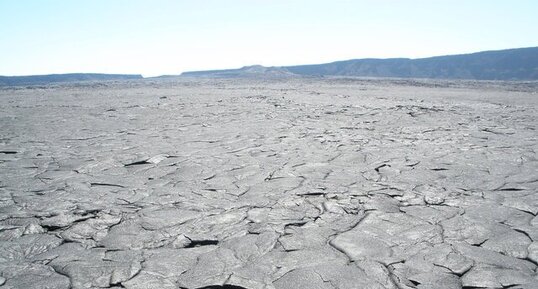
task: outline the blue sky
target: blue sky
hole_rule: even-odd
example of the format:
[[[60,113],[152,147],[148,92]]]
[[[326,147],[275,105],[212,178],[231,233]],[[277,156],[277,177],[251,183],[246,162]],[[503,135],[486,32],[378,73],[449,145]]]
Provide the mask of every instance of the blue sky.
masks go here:
[[[182,71],[240,67],[245,65],[260,64],[267,66],[318,63],[357,58],[421,57],[520,47],[538,46],[538,1],[474,0],[459,1],[411,0],[406,1],[388,0],[322,1],[314,0],[128,0],[0,0],[0,75],[19,75],[75,72],[138,73],[148,76],[167,74],[178,74]]]

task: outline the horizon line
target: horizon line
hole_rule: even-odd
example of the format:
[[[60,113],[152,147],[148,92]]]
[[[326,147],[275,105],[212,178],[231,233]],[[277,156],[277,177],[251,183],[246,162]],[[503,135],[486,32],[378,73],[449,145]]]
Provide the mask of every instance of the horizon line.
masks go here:
[[[244,65],[240,67],[230,68],[222,68],[208,69],[190,70],[182,71],[177,74],[155,74],[133,73],[124,73],[116,72],[112,73],[100,72],[73,72],[53,73],[33,74],[11,75],[0,75],[0,77],[18,77],[41,76],[71,75],[81,74],[88,75],[117,75],[140,76],[145,79],[148,78],[154,78],[168,76],[174,77],[175,76],[179,76],[183,73],[189,72],[218,71],[239,69],[249,67],[258,66],[270,68],[277,68],[299,66],[318,65],[357,60],[386,60],[397,59],[414,60],[435,58],[439,57],[456,56],[469,55],[490,52],[514,50],[523,49],[538,48],[538,44],[537,46],[532,46],[498,49],[493,49],[462,53],[447,54],[413,58],[407,57],[374,57],[354,58],[318,63],[309,63],[286,65],[271,65],[267,66],[259,64]]]

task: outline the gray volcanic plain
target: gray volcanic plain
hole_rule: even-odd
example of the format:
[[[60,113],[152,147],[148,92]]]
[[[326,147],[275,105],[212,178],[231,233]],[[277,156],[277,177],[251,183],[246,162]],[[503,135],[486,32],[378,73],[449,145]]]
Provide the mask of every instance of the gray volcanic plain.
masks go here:
[[[241,79],[204,79],[172,78],[60,84],[0,88],[0,284],[4,288],[233,288],[263,289],[444,288],[538,288],[538,82],[451,81],[439,80],[331,78]]]

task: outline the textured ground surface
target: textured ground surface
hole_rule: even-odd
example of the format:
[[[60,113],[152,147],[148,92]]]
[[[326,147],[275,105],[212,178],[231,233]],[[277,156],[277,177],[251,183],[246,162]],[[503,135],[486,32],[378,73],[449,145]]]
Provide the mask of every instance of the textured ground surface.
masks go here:
[[[0,89],[0,283],[5,288],[84,288],[107,287],[144,288],[196,288],[228,284],[250,289],[265,288],[537,288],[538,240],[538,96],[536,83],[519,84],[369,80],[337,80],[248,81],[244,80],[158,81]]]

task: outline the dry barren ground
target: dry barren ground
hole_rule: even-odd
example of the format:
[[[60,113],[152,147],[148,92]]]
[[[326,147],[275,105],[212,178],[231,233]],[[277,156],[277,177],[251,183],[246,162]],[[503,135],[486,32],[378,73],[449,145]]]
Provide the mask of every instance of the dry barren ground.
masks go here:
[[[0,89],[0,283],[5,288],[205,288],[313,288],[538,288],[538,191],[538,83],[522,83],[341,79],[297,79],[289,80],[150,80]]]

